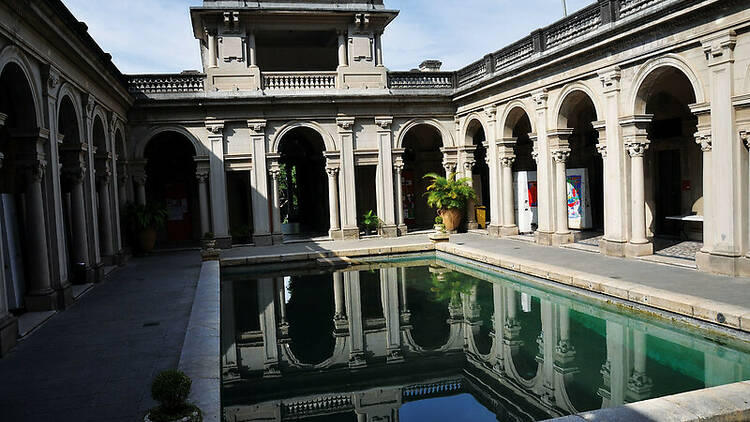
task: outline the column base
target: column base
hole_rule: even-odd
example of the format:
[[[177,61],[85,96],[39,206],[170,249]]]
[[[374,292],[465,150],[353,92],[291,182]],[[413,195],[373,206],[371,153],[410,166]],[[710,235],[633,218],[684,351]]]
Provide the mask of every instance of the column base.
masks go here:
[[[283,235],[282,233],[276,233],[272,234],[272,242],[274,245],[283,244],[284,240]]]
[[[116,253],[116,261],[118,266],[122,266],[125,265],[130,258],[130,255],[128,251],[124,249],[123,249]]]
[[[0,320],[0,357],[5,356],[16,344],[18,336],[18,319],[10,315],[7,315]]]
[[[381,236],[387,238],[397,237],[398,235],[398,227],[394,225],[391,225],[387,226],[385,225],[381,227]]]
[[[329,237],[333,240],[343,240],[343,235],[340,229],[331,229],[333,230],[329,230]]]
[[[116,259],[114,254],[110,255],[103,255],[101,256],[102,264],[105,266],[112,266],[116,265]]]
[[[24,302],[26,310],[31,312],[40,311],[56,310],[60,309],[58,297],[58,293],[50,288],[49,291],[35,292],[28,293],[24,298]]]
[[[644,256],[653,255],[653,245],[650,241],[646,243],[627,243],[625,246],[625,257],[637,257]]]
[[[573,243],[575,242],[575,234],[571,232],[567,233],[554,233],[552,237],[552,246],[556,246]]]
[[[556,234],[553,232],[547,232],[538,230],[534,232],[535,243],[545,246],[553,246],[553,236]]]
[[[408,233],[408,229],[407,226],[402,224],[402,225],[397,226],[398,234],[399,236],[403,236],[407,234]]]
[[[215,239],[217,248],[222,249],[227,249],[231,248],[232,244],[232,240],[231,236],[224,236],[220,237],[216,237]]]
[[[273,237],[270,233],[266,233],[264,234],[254,234],[253,237],[253,242],[254,246],[271,246],[273,243]]]
[[[63,309],[68,307],[73,304],[74,300],[72,286],[70,283],[66,283],[66,284],[58,288],[54,288],[55,292],[57,296],[58,305],[58,309]]]
[[[716,274],[732,276],[741,276],[745,277],[750,276],[750,257],[746,256],[734,256],[717,254],[709,251],[701,250],[696,255],[696,265],[700,271]]]
[[[502,231],[503,227],[498,225],[489,225],[487,229],[488,231],[489,236],[494,237],[501,237],[502,235]]]
[[[467,225],[467,229],[470,230],[475,230],[479,228],[479,226],[477,222],[468,222]]]
[[[92,264],[91,270],[93,273],[93,282],[96,283],[103,281],[105,276],[104,265],[102,262],[100,262],[93,265]]]
[[[604,255],[618,257],[625,257],[626,255],[625,248],[626,250],[627,241],[622,241],[610,240],[603,238],[600,240],[599,247],[600,253]]]
[[[518,227],[514,225],[515,226],[504,226],[500,227],[500,235],[504,237],[507,236],[514,236],[519,234],[519,232]]]
[[[349,228],[344,228],[341,230],[342,236],[342,240],[355,240],[360,238],[360,232],[359,228],[355,227],[347,227]]]

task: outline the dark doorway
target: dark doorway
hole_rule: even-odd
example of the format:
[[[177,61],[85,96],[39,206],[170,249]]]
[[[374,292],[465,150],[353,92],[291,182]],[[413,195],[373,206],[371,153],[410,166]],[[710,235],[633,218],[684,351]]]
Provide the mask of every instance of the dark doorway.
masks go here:
[[[658,152],[657,159],[657,170],[655,192],[655,231],[661,235],[676,236],[680,235],[680,225],[678,221],[669,220],[665,218],[671,216],[676,216],[681,214],[681,189],[680,150],[663,150]]]

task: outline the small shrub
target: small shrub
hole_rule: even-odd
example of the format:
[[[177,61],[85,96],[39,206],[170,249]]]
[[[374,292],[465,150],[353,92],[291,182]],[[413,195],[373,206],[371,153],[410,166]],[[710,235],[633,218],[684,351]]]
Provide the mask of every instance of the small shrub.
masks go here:
[[[177,370],[166,370],[159,373],[155,378],[152,384],[151,394],[153,399],[160,403],[161,409],[166,413],[178,413],[184,409],[187,405],[186,401],[191,389],[192,380],[182,372]]]
[[[435,221],[434,219],[436,225],[442,225],[443,223],[443,218],[440,216],[435,217]]]

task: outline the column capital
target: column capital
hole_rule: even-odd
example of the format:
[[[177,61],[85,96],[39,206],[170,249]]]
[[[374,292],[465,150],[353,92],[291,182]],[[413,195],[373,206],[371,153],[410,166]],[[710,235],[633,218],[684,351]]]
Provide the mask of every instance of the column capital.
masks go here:
[[[247,120],[247,125],[255,135],[264,135],[267,123],[266,119],[254,119],[252,120]]]
[[[532,92],[531,96],[533,100],[537,110],[546,109],[547,107],[548,94],[546,89],[541,89],[536,91]]]
[[[700,146],[703,152],[710,152],[712,148],[712,139],[710,130],[706,130],[700,131],[694,133],[695,142]]]
[[[650,142],[647,138],[639,137],[631,136],[633,137],[626,137],[624,141],[625,146],[628,152],[631,157],[643,157],[645,153],[649,146]]]
[[[443,161],[442,165],[445,171],[448,175],[455,173],[456,168],[456,164],[455,162]]]
[[[483,110],[487,119],[492,122],[495,120],[497,113],[497,108],[495,105],[491,105],[486,107]]]
[[[208,181],[210,172],[209,169],[197,169],[196,172],[196,178],[199,183],[205,183]]]
[[[464,170],[468,172],[472,170],[476,162],[474,159],[468,159],[468,158],[463,162]]]
[[[603,70],[598,73],[599,79],[603,86],[604,93],[616,92],[620,90],[621,69],[616,66],[614,67]]]
[[[748,129],[741,129],[739,132],[740,139],[747,148],[750,148],[750,128]]]
[[[137,185],[142,186],[146,186],[147,176],[144,172],[143,174],[134,174],[133,179],[136,184]]]
[[[4,126],[7,119],[8,115],[3,113],[0,113],[0,128],[2,128]]]
[[[105,168],[103,169],[97,169],[96,174],[95,173],[97,183],[101,185],[108,185],[111,179],[112,173],[109,169],[110,168]]]
[[[556,163],[563,163],[567,160],[570,155],[571,151],[569,147],[565,146],[563,147],[558,147],[551,150],[550,152],[553,159]]]
[[[47,166],[46,160],[37,159],[20,163],[23,173],[29,183],[39,183],[43,180],[45,171]]]
[[[539,152],[537,148],[536,147],[532,149],[531,155],[533,160],[537,163],[538,163],[539,157]]]
[[[206,120],[205,125],[206,129],[210,132],[210,134],[219,136],[223,135],[224,125],[224,120]]]
[[[43,90],[45,95],[52,97],[56,97],[58,93],[58,89],[61,85],[61,78],[59,70],[50,64],[46,64],[42,66],[42,80],[45,82],[43,86]]]
[[[393,117],[387,116],[383,116],[379,117],[375,117],[375,124],[379,127],[379,131],[390,131],[391,126],[393,121]]]
[[[596,144],[596,145],[597,152],[603,157],[601,158],[606,158],[607,156],[607,146],[606,142],[600,142]]]
[[[512,167],[516,157],[513,155],[507,155],[499,158],[502,167]]]
[[[338,127],[339,127],[339,131],[342,131],[347,132],[352,130],[355,121],[355,117],[339,117],[335,119]]]
[[[737,42],[736,34],[734,30],[730,30],[714,34],[705,38],[701,39],[701,42],[706,59],[709,67],[729,62],[733,62],[734,60],[733,52]]]
[[[329,177],[335,177],[338,175],[340,168],[337,166],[327,166],[325,169]]]

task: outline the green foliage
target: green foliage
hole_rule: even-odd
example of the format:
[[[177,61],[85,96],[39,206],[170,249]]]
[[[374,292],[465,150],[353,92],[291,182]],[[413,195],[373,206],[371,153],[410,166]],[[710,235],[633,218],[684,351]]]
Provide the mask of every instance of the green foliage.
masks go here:
[[[381,226],[381,221],[379,217],[375,214],[373,210],[369,210],[366,214],[363,215],[362,220],[362,225],[365,229],[372,230],[376,229]]]
[[[429,173],[424,176],[425,179],[431,179],[432,183],[427,188],[425,195],[427,195],[427,204],[432,208],[440,210],[453,209],[460,209],[464,207],[468,201],[477,197],[475,192],[468,182],[468,178],[455,179],[457,174],[453,173],[447,178],[434,173]]]
[[[476,285],[476,281],[470,277],[455,271],[451,271],[439,274],[432,274],[432,286],[430,290],[434,293],[438,301],[455,301],[459,299],[461,294],[469,294]]]
[[[214,233],[210,232],[205,232],[202,238],[205,240],[209,240],[214,239],[215,236]]]
[[[155,378],[152,384],[151,393],[153,399],[160,403],[160,408],[165,412],[169,413],[178,411],[186,406],[186,400],[190,392],[192,382],[190,378],[182,372],[177,370],[166,370],[159,373]]]
[[[443,223],[443,218],[440,216],[435,217],[435,221],[434,219],[436,225],[442,225]]]
[[[167,217],[167,212],[166,207],[162,204],[150,203],[145,205],[133,203],[126,204],[126,216],[129,227],[136,232],[146,229],[159,229],[164,227]]]

